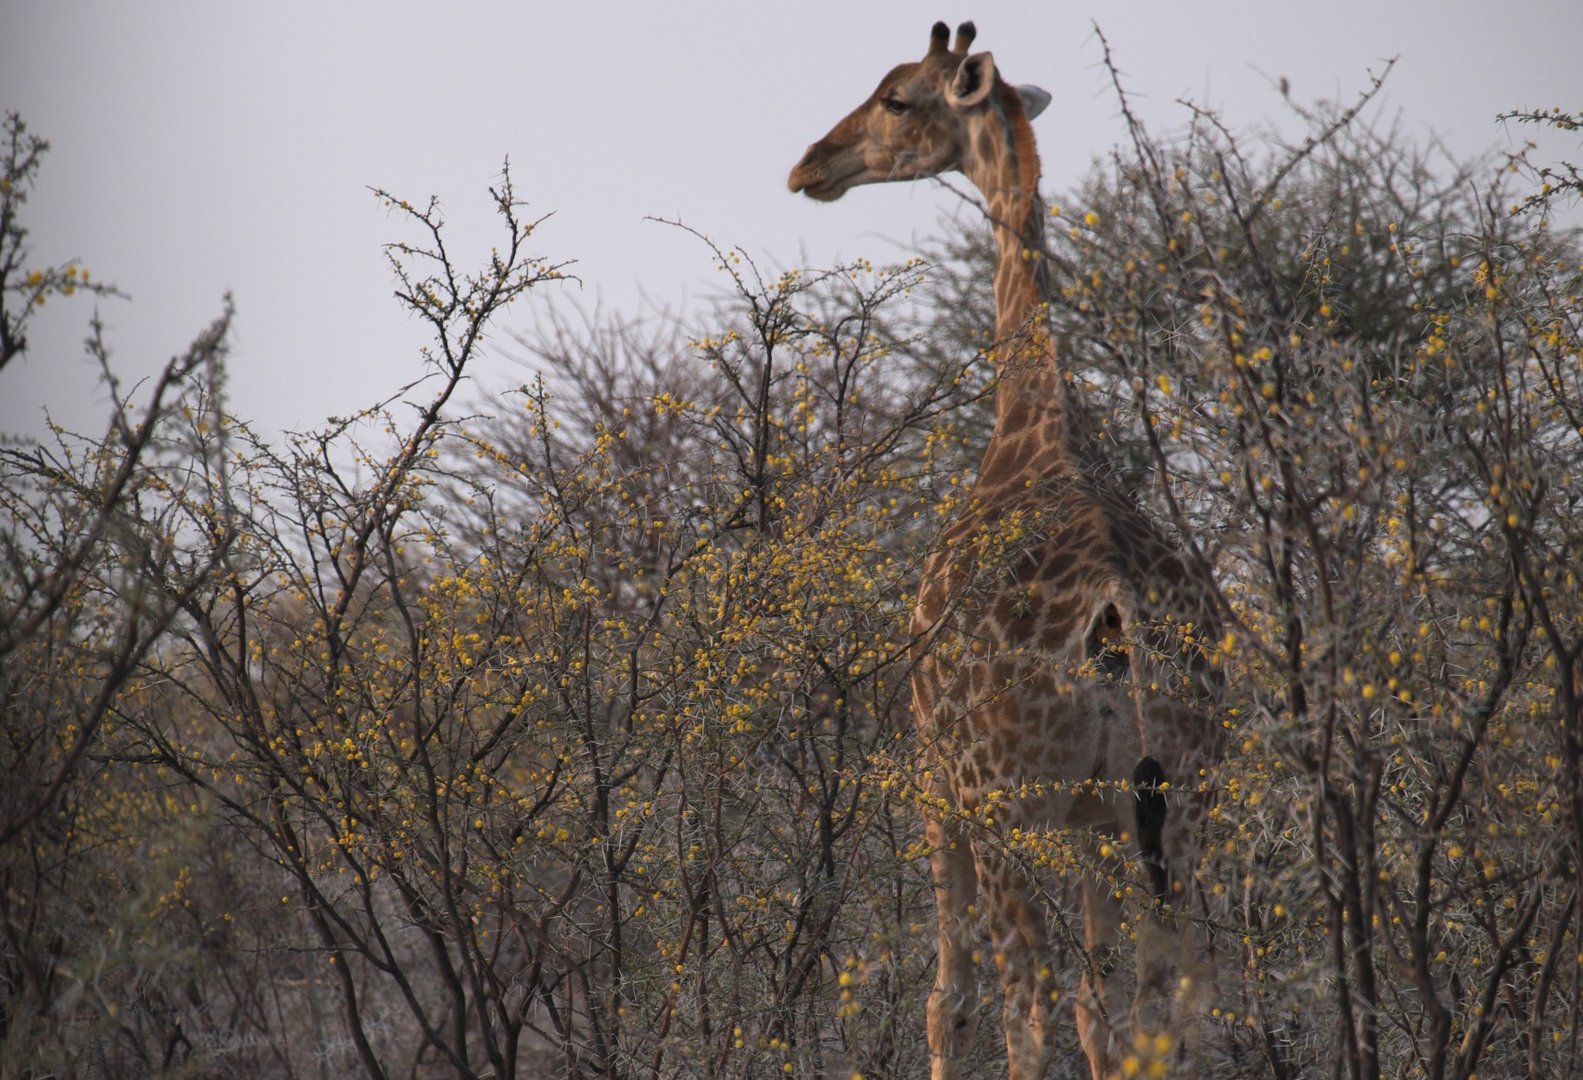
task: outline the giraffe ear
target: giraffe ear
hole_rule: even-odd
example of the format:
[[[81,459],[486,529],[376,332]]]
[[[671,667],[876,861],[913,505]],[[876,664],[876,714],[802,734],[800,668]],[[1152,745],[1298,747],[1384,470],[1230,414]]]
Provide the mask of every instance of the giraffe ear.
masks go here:
[[[1023,106],[1025,115],[1030,121],[1042,113],[1052,100],[1052,96],[1046,91],[1039,87],[1032,85],[1019,85],[1016,89]]]
[[[992,53],[982,52],[967,57],[962,61],[947,91],[946,97],[949,105],[957,109],[968,109],[981,104],[988,96],[994,84],[996,76]]]

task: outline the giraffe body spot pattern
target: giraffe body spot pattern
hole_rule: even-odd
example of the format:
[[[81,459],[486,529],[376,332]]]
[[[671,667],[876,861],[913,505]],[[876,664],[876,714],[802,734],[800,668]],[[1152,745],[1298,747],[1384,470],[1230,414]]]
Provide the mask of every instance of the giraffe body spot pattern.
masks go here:
[[[1066,868],[1082,894],[1083,968],[1075,1008],[1079,1039],[1093,1077],[1113,1075],[1133,1035],[1169,1033],[1182,1076],[1194,1070],[1191,1007],[1176,991],[1195,982],[1204,961],[1179,907],[1187,901],[1208,799],[1196,782],[1220,755],[1221,730],[1214,718],[1221,676],[1201,651],[1181,641],[1180,626],[1191,623],[1199,640],[1219,640],[1210,584],[1115,483],[1046,326],[1048,286],[1037,148],[1030,120],[1051,101],[1048,93],[1005,84],[988,52],[971,53],[975,28],[935,23],[924,59],[892,67],[869,97],[808,150],[790,174],[789,189],[828,202],[859,185],[963,172],[982,194],[995,234],[997,418],[970,496],[926,562],[912,624],[917,648],[912,704],[929,787],[926,820],[937,908],[938,968],[927,1010],[933,1080],[965,1075],[976,1028],[980,915],[1001,984],[1008,1073],[1015,1080],[1046,1076],[1052,1011],[1049,912],[1024,856],[1002,838],[1028,834],[1071,835],[1082,856]],[[1132,965],[1120,965],[1122,913],[1113,873],[1136,874],[1146,893],[1171,900],[1141,921]],[[1132,844],[1130,868],[1117,857],[1124,837]]]

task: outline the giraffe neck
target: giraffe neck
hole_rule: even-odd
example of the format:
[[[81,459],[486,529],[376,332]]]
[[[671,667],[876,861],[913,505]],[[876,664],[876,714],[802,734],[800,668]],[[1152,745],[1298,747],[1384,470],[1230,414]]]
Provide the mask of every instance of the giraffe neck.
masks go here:
[[[1075,469],[1083,443],[1083,416],[1057,356],[1047,324],[1048,269],[1044,253],[1044,208],[1038,194],[1039,162],[1033,132],[1014,92],[1003,86],[972,132],[963,171],[985,197],[997,248],[994,288],[996,307],[996,338],[994,357],[1001,375],[996,404],[997,420],[979,475],[980,490],[1003,484],[1021,488],[1028,475]]]

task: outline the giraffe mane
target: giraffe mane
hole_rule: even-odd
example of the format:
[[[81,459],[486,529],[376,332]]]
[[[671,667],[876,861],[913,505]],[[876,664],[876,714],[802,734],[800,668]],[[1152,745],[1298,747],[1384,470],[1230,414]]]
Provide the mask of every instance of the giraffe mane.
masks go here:
[[[1013,86],[1000,79],[997,71],[997,80],[1003,105],[1011,131],[1018,165],[1018,181],[1023,194],[1029,201],[1029,215],[1038,212],[1038,186],[1040,178],[1040,165],[1034,133],[1019,94]],[[1027,222],[1018,222],[1016,227],[1023,230],[1027,227]]]

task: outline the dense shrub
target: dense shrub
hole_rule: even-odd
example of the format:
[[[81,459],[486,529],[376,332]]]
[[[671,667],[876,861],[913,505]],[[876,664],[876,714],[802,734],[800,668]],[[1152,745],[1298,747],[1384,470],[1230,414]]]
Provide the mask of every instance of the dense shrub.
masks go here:
[[[51,1074],[602,1076],[920,1075],[934,936],[907,704],[908,618],[921,560],[963,488],[987,430],[988,238],[975,222],[907,266],[765,276],[739,251],[700,246],[728,275],[729,293],[698,333],[559,319],[524,340],[539,378],[464,414],[457,395],[482,339],[514,296],[556,281],[504,177],[494,194],[504,242],[472,277],[445,253],[440,212],[385,196],[413,233],[389,249],[404,305],[433,329],[425,378],[384,403],[277,446],[254,435],[219,395],[225,315],[98,436],[0,446],[6,516],[0,659],[6,793],[0,807],[1,1069]],[[1580,251],[1491,166],[1444,161],[1349,112],[1312,115],[1312,137],[1294,149],[1235,137],[1209,113],[1167,140],[1141,130],[1051,211],[1060,348],[1136,495],[1217,577],[1231,739],[1196,903],[1218,970],[1203,999],[1216,1075],[1553,1075],[1578,1055],[1578,854],[1583,842],[1583,602],[1578,583],[1583,416]],[[11,122],[0,276],[7,360],[37,300],[83,286],[80,270],[30,270],[18,214],[43,148]],[[1069,997],[1080,963],[1069,935],[1053,959]]]

